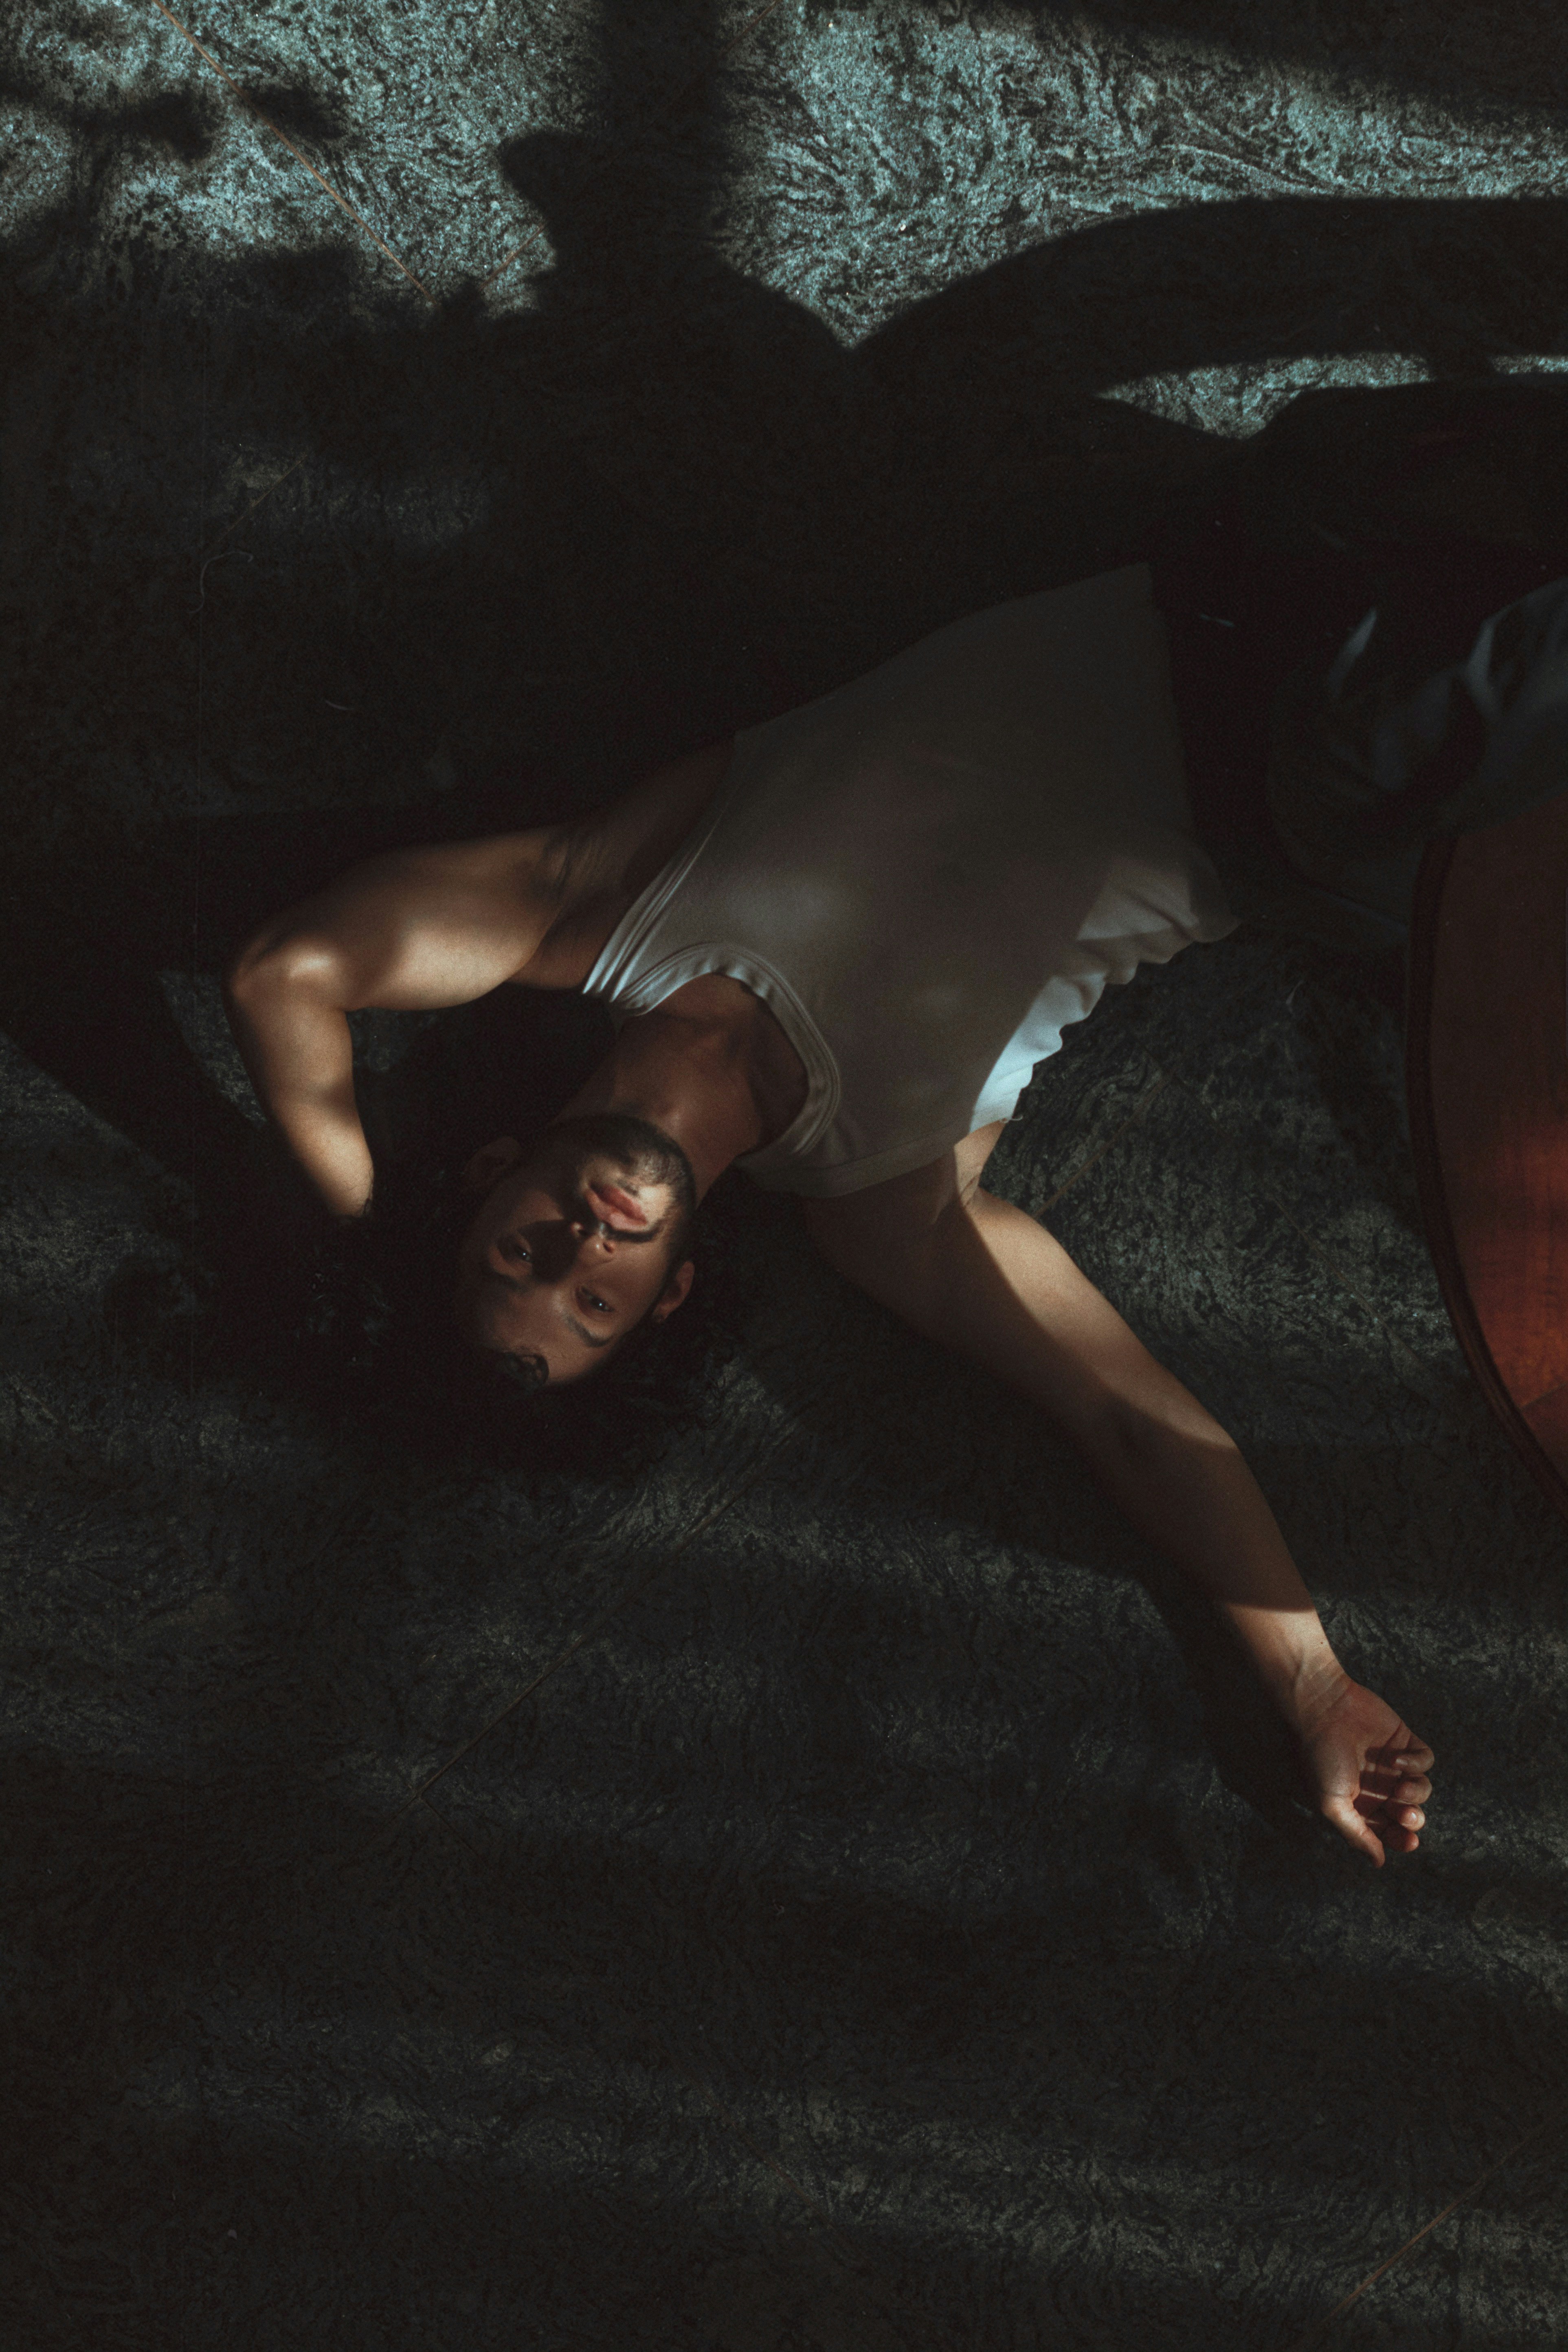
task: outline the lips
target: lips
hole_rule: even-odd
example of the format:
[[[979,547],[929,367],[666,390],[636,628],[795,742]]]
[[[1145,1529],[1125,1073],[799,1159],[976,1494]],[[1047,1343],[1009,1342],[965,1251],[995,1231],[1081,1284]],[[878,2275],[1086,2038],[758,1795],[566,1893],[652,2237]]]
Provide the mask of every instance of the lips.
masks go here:
[[[584,1187],[585,1196],[598,1217],[614,1231],[633,1232],[644,1230],[649,1223],[648,1215],[630,1193],[615,1185],[589,1184]]]

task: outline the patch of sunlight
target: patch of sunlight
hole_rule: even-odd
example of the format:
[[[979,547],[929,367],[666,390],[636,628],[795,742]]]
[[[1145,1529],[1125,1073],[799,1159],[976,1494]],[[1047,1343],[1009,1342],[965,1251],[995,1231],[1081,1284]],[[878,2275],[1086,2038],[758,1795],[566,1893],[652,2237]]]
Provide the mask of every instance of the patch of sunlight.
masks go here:
[[[1430,372],[1424,361],[1405,353],[1367,353],[1326,357],[1242,362],[1184,372],[1159,373],[1110,389],[1100,396],[1173,423],[1228,438],[1247,437],[1262,429],[1278,411],[1306,391],[1329,387],[1403,385],[1430,381]]]

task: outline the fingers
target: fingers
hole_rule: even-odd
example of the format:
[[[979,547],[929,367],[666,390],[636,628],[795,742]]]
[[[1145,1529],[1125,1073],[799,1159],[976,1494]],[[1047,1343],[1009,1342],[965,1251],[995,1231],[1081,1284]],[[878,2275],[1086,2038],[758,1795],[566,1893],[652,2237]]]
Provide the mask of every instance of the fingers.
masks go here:
[[[1392,1780],[1389,1776],[1369,1769],[1363,1771],[1357,1791],[1352,1802],[1364,1818],[1384,1818],[1418,1830],[1425,1823],[1424,1798],[1430,1793],[1430,1782],[1425,1780]]]
[[[1403,1821],[1407,1827],[1420,1828],[1423,1821],[1415,1817],[1432,1793],[1428,1768],[1433,1761],[1432,1751],[1418,1741],[1402,1725],[1400,1738],[1370,1753],[1361,1776],[1362,1793],[1376,1795],[1392,1817]]]
[[[1382,1867],[1384,1858],[1384,1844],[1351,1801],[1342,1796],[1326,1794],[1321,1801],[1321,1811],[1350,1843],[1366,1855],[1375,1867]],[[1394,1829],[1390,1832],[1391,1842],[1399,1841],[1414,1833]],[[1397,1850],[1406,1850],[1401,1843]]]
[[[1430,1792],[1429,1769],[1434,1759],[1429,1750],[1397,1748],[1391,1743],[1367,1751],[1363,1778],[1375,1774],[1393,1787],[1405,1783],[1419,1787],[1421,1794],[1412,1801],[1422,1801]]]
[[[1359,1795],[1393,1813],[1422,1809],[1431,1793],[1431,1782],[1426,1779],[1393,1780],[1383,1775],[1368,1772],[1362,1775]]]
[[[1421,1827],[1425,1819],[1425,1806],[1412,1799],[1404,1784],[1393,1789],[1382,1787],[1364,1779],[1352,1801],[1363,1815],[1381,1814],[1392,1819],[1406,1820],[1411,1826]]]
[[[1384,1834],[1390,1826],[1418,1832],[1426,1824],[1426,1814],[1422,1808],[1398,1806],[1373,1791],[1362,1790],[1352,1801],[1355,1811],[1363,1821],[1373,1823],[1380,1834]]]
[[[1435,1759],[1432,1748],[1371,1694],[1352,1693],[1358,1705],[1348,1708],[1342,1719],[1327,1718],[1309,1745],[1310,1766],[1321,1790],[1319,1810],[1342,1838],[1379,1868],[1389,1855],[1408,1855],[1418,1848],[1432,1786],[1429,1772]],[[1366,1734],[1377,1719],[1394,1727],[1385,1738]]]

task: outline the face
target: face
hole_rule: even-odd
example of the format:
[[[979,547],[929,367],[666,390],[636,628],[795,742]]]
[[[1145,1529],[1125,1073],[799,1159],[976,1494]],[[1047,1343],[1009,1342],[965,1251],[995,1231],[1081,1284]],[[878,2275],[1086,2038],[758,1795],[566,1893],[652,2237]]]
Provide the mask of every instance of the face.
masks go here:
[[[485,1195],[459,1246],[455,1312],[458,1328],[472,1345],[499,1351],[544,1359],[552,1385],[583,1379],[602,1366],[645,1318],[661,1322],[687,1296],[694,1270],[679,1247],[696,1197],[691,1168],[678,1145],[650,1124],[617,1113],[567,1118],[542,1131],[526,1149],[509,1137],[488,1147],[470,1164],[465,1181]]]

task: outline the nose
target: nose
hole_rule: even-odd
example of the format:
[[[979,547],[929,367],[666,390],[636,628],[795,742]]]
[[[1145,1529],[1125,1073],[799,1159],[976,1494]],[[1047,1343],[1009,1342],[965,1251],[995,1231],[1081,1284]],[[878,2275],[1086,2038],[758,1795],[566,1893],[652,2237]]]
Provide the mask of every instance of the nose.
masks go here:
[[[573,1234],[601,1244],[605,1249],[613,1253],[616,1237],[613,1228],[597,1213],[590,1202],[579,1198],[569,1219]]]
[[[526,1248],[504,1235],[495,1245],[495,1255],[510,1271],[519,1257],[530,1259],[532,1279],[552,1286],[567,1281],[581,1269],[590,1270],[604,1265],[615,1255],[614,1234],[606,1234],[596,1220],[574,1217],[530,1229]]]
[[[566,1279],[582,1267],[591,1268],[603,1264],[615,1255],[615,1238],[598,1220],[584,1216],[574,1218],[557,1229],[557,1241],[552,1248],[547,1243],[537,1250],[540,1275],[558,1280]]]

